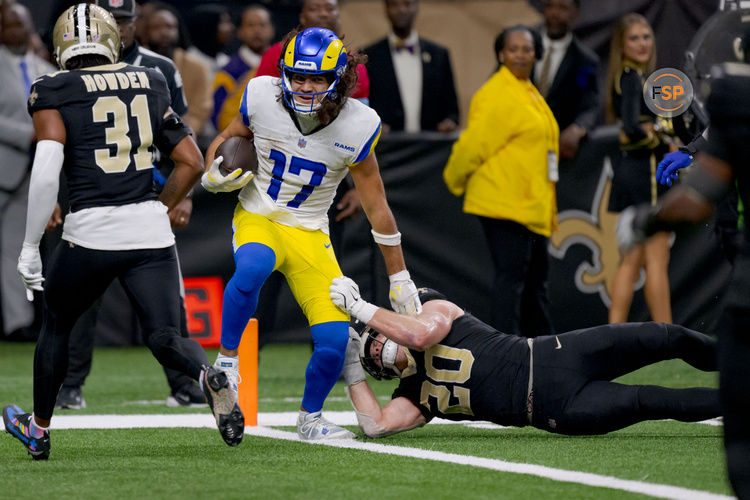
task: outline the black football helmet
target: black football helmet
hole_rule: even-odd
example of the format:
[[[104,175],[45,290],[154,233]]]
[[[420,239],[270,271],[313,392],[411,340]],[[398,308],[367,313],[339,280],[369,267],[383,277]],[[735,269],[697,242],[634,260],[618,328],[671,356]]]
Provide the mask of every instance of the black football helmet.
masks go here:
[[[422,287],[418,289],[418,295],[421,303],[423,304],[428,301],[433,300],[449,300],[446,296],[440,292],[434,289],[426,287]]]

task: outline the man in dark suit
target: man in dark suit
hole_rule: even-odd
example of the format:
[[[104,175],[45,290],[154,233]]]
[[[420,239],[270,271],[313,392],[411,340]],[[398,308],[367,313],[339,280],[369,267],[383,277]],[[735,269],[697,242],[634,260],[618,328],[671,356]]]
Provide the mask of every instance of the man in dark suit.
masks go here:
[[[545,98],[557,120],[560,131],[560,158],[564,160],[574,157],[581,140],[594,125],[597,119],[599,102],[597,74],[598,68],[598,57],[573,36],[572,29],[580,7],[580,0],[545,0],[544,7],[545,28],[542,36],[544,55],[535,65],[533,80],[540,92]]]
[[[376,110],[381,118],[384,130],[413,132],[426,131],[452,132],[458,126],[458,105],[448,49],[420,37],[413,28],[418,9],[418,0],[385,0],[386,14],[393,28],[387,37],[364,49],[368,57],[367,67],[370,78],[370,106]]]
[[[55,70],[52,66],[35,55],[30,46],[35,31],[29,10],[21,3],[7,3],[0,5],[0,67],[4,69],[0,74],[0,173],[0,338],[6,335],[21,339],[26,336],[35,337],[37,333],[31,327],[35,317],[33,303],[28,301],[26,290],[18,278],[16,268],[18,255],[21,251],[24,238],[29,181],[30,156],[35,138],[32,121],[27,111],[27,102],[31,83],[44,74]]]

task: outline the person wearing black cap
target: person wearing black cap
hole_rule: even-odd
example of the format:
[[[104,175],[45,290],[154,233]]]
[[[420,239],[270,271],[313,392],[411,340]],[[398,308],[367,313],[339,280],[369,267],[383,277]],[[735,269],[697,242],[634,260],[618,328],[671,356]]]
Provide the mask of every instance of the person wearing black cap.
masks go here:
[[[718,390],[713,388],[674,389],[650,385],[623,385],[611,380],[658,361],[678,358],[703,371],[716,371],[716,341],[708,336],[677,325],[654,323],[630,323],[599,326],[560,334],[528,338],[501,333],[431,289],[418,289],[423,311],[415,316],[408,316],[374,306],[360,298],[357,286],[350,278],[340,277],[332,281],[330,296],[335,305],[351,314],[361,332],[350,327],[350,339],[342,372],[360,427],[368,437],[382,437],[423,425],[435,417],[453,420],[479,420],[520,427],[529,425],[549,432],[570,435],[604,434],[645,420],[668,419],[690,422],[718,417],[720,413]],[[377,379],[401,379],[391,399],[382,409],[367,382],[364,370]]]
[[[170,96],[170,105],[174,112],[182,118],[187,114],[187,103],[184,96],[181,75],[171,60],[141,46],[135,39],[135,23],[138,7],[135,0],[96,0],[96,4],[112,13],[118,27],[122,44],[122,53],[119,61],[136,66],[141,66],[157,69],[165,76]],[[76,325],[71,336],[68,373],[59,394],[57,404],[57,408],[78,409],[85,408],[86,404],[81,388],[90,371],[93,352],[96,319],[101,305],[100,298]],[[167,400],[168,406],[190,406],[205,405],[203,394],[192,380],[179,372],[164,368],[171,393]],[[188,198],[181,202],[170,214],[170,222],[173,228],[186,227],[192,210],[192,201]],[[183,299],[181,307],[181,333],[183,337],[188,337]],[[164,178],[155,167],[154,174],[156,182],[163,185]]]

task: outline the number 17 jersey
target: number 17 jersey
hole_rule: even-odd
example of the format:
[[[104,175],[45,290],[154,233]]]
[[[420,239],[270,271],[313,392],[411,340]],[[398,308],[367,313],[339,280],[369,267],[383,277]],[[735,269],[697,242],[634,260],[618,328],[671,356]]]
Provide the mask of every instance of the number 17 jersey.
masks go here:
[[[258,161],[258,170],[253,180],[240,191],[239,200],[245,210],[268,218],[284,225],[328,232],[328,210],[333,200],[338,185],[346,175],[350,165],[354,168],[372,152],[380,136],[380,119],[375,111],[354,99],[347,99],[338,116],[330,124],[315,132],[304,136],[298,129],[282,101],[280,79],[263,75],[250,80],[243,96],[240,112],[243,122],[253,132]]]

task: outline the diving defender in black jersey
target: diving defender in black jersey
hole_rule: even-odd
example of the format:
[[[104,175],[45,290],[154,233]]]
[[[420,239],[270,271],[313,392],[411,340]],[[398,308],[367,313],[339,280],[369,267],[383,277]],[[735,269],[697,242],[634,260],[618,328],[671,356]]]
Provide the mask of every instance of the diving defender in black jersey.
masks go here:
[[[366,326],[360,334],[352,329],[343,374],[361,428],[369,437],[380,437],[423,425],[434,417],[456,420],[487,420],[501,425],[522,426],[530,425],[551,432],[569,435],[602,434],[646,420],[659,419],[698,421],[719,416],[718,390],[710,388],[673,389],[648,385],[623,385],[610,380],[657,361],[678,358],[703,371],[716,371],[716,341],[708,336],[676,325],[655,323],[630,323],[601,326],[531,339],[501,333],[482,322],[433,290],[419,289],[424,310],[415,317],[400,315],[367,303],[359,297],[357,286],[349,277],[334,278],[330,291],[333,302]],[[400,378],[400,383],[389,402],[382,409],[365,379],[363,368],[376,378]]]
[[[67,372],[69,334],[78,317],[100,296],[114,279],[119,279],[140,317],[146,343],[160,363],[202,381],[204,392],[214,410],[222,435],[229,445],[239,444],[244,426],[241,412],[222,404],[229,394],[226,376],[211,368],[202,349],[195,341],[179,336],[179,296],[177,259],[168,214],[202,175],[203,156],[178,116],[169,107],[170,98],[164,78],[157,70],[117,63],[121,46],[118,30],[113,18],[104,8],[82,3],[68,9],[56,22],[54,33],[55,56],[62,71],[43,76],[32,84],[28,106],[39,142],[31,176],[26,231],[17,269],[28,290],[44,291],[45,306],[43,324],[34,357],[34,413],[29,415],[13,404],[4,408],[3,415],[6,430],[22,442],[34,459],[47,459],[50,451],[49,427],[58,391]],[[62,239],[44,273],[38,246],[57,199],[60,171],[64,171],[70,198],[70,212],[65,219]],[[152,181],[152,154],[156,146],[177,164],[160,195],[154,193]]]

